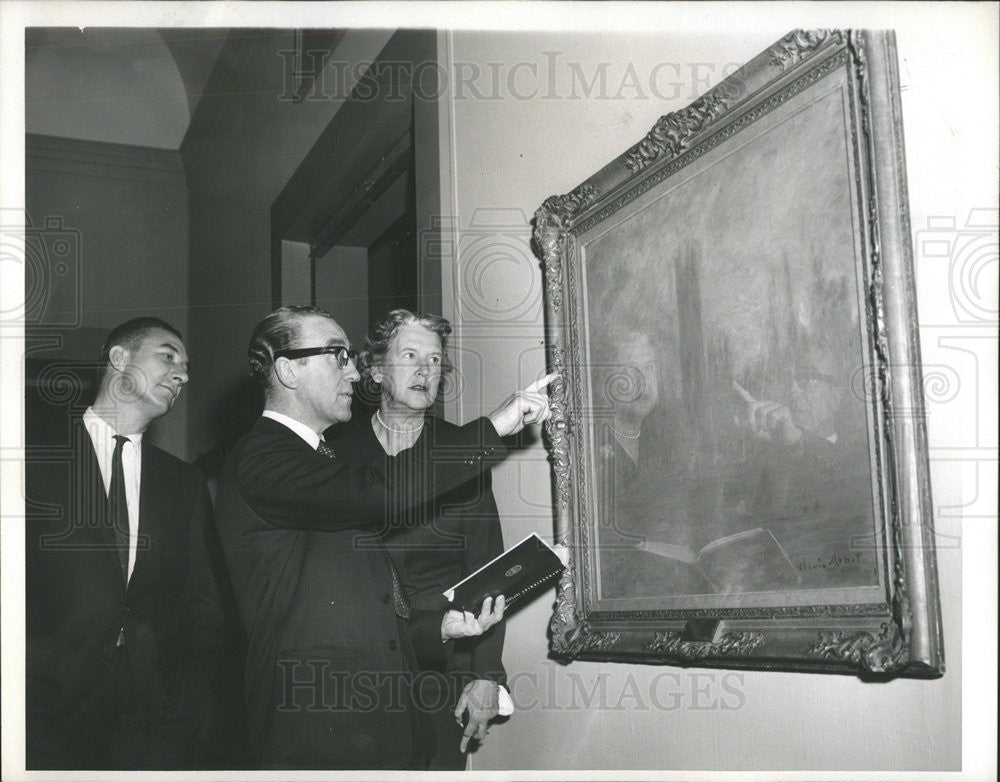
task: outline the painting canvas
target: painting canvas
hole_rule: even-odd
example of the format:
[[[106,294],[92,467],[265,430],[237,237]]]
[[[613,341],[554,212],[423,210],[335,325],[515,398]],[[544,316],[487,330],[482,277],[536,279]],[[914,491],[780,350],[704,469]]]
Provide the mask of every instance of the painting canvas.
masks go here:
[[[901,148],[892,73],[878,70],[893,49],[885,34],[798,30],[687,108],[662,118],[646,138],[570,194],[549,199],[536,214],[535,241],[545,266],[550,364],[566,378],[554,393],[556,417],[550,427],[562,532],[576,559],[564,578],[553,624],[553,651],[566,656],[759,664],[769,667],[913,669],[912,639],[927,644],[939,622],[933,603],[915,635],[902,625],[903,568],[911,568],[905,589],[935,596],[929,511],[923,506],[914,520],[922,553],[914,555],[900,545],[899,491],[927,492],[897,472],[903,462],[926,466],[926,454],[895,425],[893,383],[919,395],[919,361],[904,318],[912,316],[904,235],[891,255],[885,240],[902,226],[906,208],[898,188],[878,199],[887,174],[899,181]],[[891,349],[909,356],[905,369],[892,367]],[[937,650],[922,672],[941,670]],[[887,273],[899,280],[890,292],[883,282]],[[904,319],[886,320],[887,304]]]
[[[580,239],[589,363],[589,394],[594,411],[607,413],[595,428],[592,488],[602,523],[597,533],[601,600],[629,600],[639,605],[674,595],[740,594],[742,603],[768,604],[770,591],[878,587],[866,398],[850,384],[863,381],[864,336],[858,290],[859,251],[853,230],[857,208],[851,197],[847,167],[843,76],[818,95],[801,95],[742,136],[702,157],[680,181]],[[708,573],[712,561],[735,555],[741,566]]]

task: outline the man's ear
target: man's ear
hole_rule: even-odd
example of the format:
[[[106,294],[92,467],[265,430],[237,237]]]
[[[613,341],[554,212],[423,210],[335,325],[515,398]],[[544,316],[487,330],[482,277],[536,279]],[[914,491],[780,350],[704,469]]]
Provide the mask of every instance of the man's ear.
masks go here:
[[[128,365],[130,358],[130,352],[124,346],[116,345],[109,350],[109,365],[115,370],[121,372]]]
[[[294,389],[298,387],[297,366],[295,362],[286,358],[282,357],[275,360],[274,365],[275,376],[283,386],[290,389]]]

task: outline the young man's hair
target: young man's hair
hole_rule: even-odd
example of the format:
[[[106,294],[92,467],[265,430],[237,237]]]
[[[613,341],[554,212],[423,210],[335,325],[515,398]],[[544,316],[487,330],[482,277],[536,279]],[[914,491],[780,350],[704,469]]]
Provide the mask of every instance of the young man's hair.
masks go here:
[[[137,350],[146,336],[154,329],[162,329],[172,334],[183,342],[183,338],[180,332],[171,325],[159,318],[148,316],[131,319],[115,327],[108,335],[103,345],[100,357],[100,363],[102,371],[108,366],[110,350],[116,346],[121,346],[133,353]]]

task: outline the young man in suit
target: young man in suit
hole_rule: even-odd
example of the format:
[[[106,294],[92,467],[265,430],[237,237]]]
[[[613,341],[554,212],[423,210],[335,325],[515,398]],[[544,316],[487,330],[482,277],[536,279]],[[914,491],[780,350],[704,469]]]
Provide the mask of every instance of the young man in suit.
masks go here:
[[[109,334],[102,352],[102,375],[95,401],[82,417],[71,422],[72,442],[64,458],[47,459],[36,453],[27,462],[26,591],[27,768],[65,769],[187,769],[197,763],[198,736],[206,737],[224,639],[224,620],[208,545],[211,510],[205,482],[195,468],[151,445],[143,435],[150,423],[170,410],[188,379],[188,356],[179,332],[157,318],[136,318],[117,327]]]
[[[480,617],[453,611],[442,614],[411,610],[388,555],[373,532],[383,525],[392,475],[428,474],[427,459],[444,455],[454,466],[433,486],[429,481],[405,500],[417,504],[474,478],[505,451],[501,438],[549,415],[545,392],[518,392],[492,414],[449,433],[447,442],[421,443],[383,464],[353,464],[349,454],[334,454],[321,435],[329,426],[351,419],[352,385],[359,377],[346,335],[329,313],[310,307],[292,307],[275,310],[255,328],[248,351],[251,371],[266,395],[263,415],[232,451],[221,474],[217,504],[217,519],[225,557],[248,638],[246,684],[250,746],[257,749],[256,765],[266,768],[424,768],[434,740],[430,722],[416,705],[420,693],[411,688],[419,660],[441,659],[448,638],[477,635],[502,618],[503,600],[485,601]]]

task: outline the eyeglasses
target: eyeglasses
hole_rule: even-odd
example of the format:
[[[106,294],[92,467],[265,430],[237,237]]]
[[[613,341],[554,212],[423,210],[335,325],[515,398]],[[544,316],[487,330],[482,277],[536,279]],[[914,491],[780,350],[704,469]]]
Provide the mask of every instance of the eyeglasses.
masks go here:
[[[356,362],[358,356],[357,352],[340,345],[322,347],[287,349],[275,351],[274,358],[300,359],[318,355],[336,355],[338,367],[342,369],[347,367],[349,362]]]

